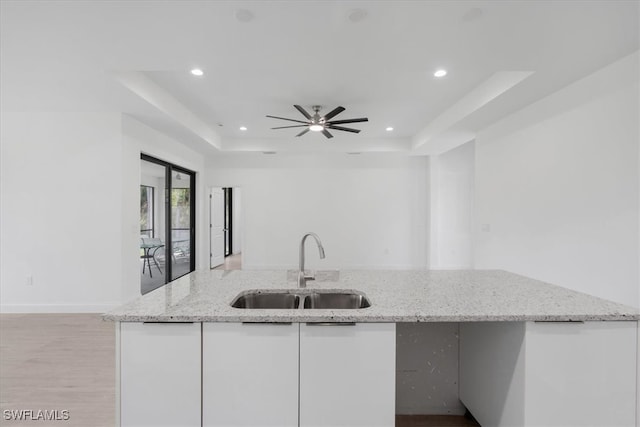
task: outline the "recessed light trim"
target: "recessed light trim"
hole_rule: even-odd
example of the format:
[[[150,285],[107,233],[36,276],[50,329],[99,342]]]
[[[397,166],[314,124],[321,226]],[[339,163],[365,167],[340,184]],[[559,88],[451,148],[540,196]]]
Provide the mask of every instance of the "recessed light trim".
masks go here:
[[[466,22],[470,22],[479,19],[483,14],[484,13],[482,9],[477,7],[475,7],[470,9],[462,15],[462,20]]]
[[[348,14],[348,18],[351,22],[356,23],[363,21],[366,17],[367,17],[368,13],[365,9],[359,8],[358,8],[351,10]]]
[[[433,75],[435,76],[433,77],[441,78],[447,75],[447,70],[443,69],[439,69],[435,71]]]
[[[253,20],[254,16],[253,12],[247,9],[238,9],[235,13],[235,15],[236,19],[240,22],[247,23]]]
[[[384,129],[388,132],[390,132],[394,130],[394,128],[393,127],[389,126]]]
[[[192,75],[197,76],[199,77],[204,75],[203,69],[195,68],[190,71]]]
[[[239,129],[241,131],[246,131],[247,129],[248,128],[244,126],[240,126]]]

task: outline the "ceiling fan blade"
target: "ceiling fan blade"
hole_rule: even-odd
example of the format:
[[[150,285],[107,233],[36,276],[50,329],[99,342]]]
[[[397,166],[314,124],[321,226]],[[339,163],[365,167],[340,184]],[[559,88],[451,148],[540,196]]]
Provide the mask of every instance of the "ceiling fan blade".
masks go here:
[[[295,108],[309,120],[313,119],[312,118],[312,116],[302,107],[298,105],[294,105]]]
[[[338,106],[333,110],[328,113],[324,116],[325,122],[330,120],[333,117],[337,115],[345,110],[345,108],[341,106]]]
[[[309,128],[308,128],[304,130],[303,131],[296,135],[296,137],[299,137],[307,133],[308,131],[309,133]]]
[[[326,126],[330,128],[329,129],[345,131],[355,133],[359,133],[360,131],[361,130],[357,129],[348,128],[340,126],[335,126],[330,124]]]
[[[364,122],[368,122],[368,118],[356,118],[354,119],[350,119],[338,120],[327,122],[325,123],[330,124],[344,124],[351,123]]]
[[[326,138],[331,138],[334,136],[330,133],[325,129],[324,130],[323,128],[322,133]]]
[[[270,129],[278,129],[291,128],[304,127],[308,127],[308,125],[291,125],[293,126],[288,126],[274,127]]]
[[[306,124],[308,125],[309,123],[304,121],[292,119],[280,117],[268,115],[266,117],[278,119],[290,121],[300,123]]]

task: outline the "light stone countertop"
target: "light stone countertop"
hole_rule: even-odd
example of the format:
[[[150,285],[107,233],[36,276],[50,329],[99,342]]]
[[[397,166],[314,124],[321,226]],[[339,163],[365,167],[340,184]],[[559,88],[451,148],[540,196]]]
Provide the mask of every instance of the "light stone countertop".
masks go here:
[[[497,270],[341,271],[337,274],[318,272],[316,281],[309,281],[306,289],[298,290],[294,276],[286,271],[230,271],[212,270],[194,272],[174,281],[104,315],[105,320],[128,322],[382,322],[461,322],[484,321],[559,321],[640,320],[640,314],[637,309],[504,271]],[[235,309],[229,305],[240,292],[256,289],[266,292],[274,289],[305,293],[318,289],[356,290],[365,294],[371,302],[371,307],[353,310],[301,309]]]

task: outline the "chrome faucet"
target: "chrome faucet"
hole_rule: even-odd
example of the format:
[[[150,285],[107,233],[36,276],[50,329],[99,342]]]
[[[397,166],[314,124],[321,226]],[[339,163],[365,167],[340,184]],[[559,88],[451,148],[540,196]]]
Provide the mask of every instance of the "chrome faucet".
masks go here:
[[[319,237],[314,233],[307,233],[302,237],[300,245],[299,254],[299,269],[297,283],[298,281],[298,287],[302,288],[306,287],[306,280],[314,280],[314,276],[305,276],[304,268],[305,260],[305,244],[306,238],[310,236],[314,238],[317,244],[319,252],[320,258],[323,259],[325,258],[325,252]]]

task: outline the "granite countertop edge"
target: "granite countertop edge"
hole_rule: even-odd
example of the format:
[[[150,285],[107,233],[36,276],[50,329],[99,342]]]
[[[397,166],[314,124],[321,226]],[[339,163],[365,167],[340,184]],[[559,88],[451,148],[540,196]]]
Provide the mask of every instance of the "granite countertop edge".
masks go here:
[[[101,318],[106,321],[126,322],[163,323],[197,323],[201,322],[238,323],[345,323],[353,322],[364,323],[435,323],[458,322],[550,322],[622,321],[640,321],[640,315],[629,314],[609,315],[589,315],[567,316],[556,315],[550,316],[508,315],[498,316],[475,316],[469,315],[433,316],[365,316],[367,315],[338,317],[316,314],[302,317],[294,317],[278,314],[267,316],[189,316],[119,315],[106,313]]]
[[[464,270],[342,271],[323,276],[329,279],[310,282],[308,288],[300,290],[292,279],[291,272],[246,270],[229,272],[212,270],[191,273],[109,312],[102,316],[104,321],[173,323],[204,322],[307,323],[326,322],[344,323],[349,322],[411,323],[422,322],[529,322],[640,321],[640,312],[634,308],[501,270]],[[371,307],[352,310],[298,309],[283,310],[247,309],[231,308],[230,303],[237,295],[248,291],[273,292],[274,289],[292,293],[308,293],[317,290],[355,290],[363,293],[371,300]]]

